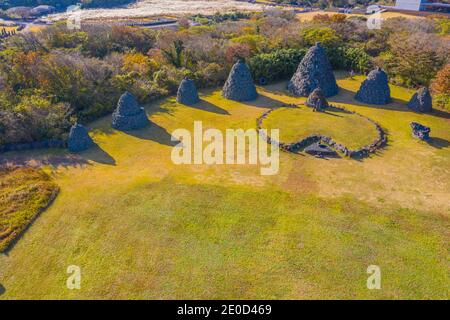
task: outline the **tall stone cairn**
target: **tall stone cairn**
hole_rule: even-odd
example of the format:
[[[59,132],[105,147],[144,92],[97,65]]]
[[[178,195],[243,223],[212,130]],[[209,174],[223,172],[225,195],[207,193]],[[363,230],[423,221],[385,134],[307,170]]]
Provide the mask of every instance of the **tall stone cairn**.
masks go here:
[[[90,136],[89,136],[88,132],[86,128],[80,124],[74,124],[71,128],[70,130],[68,142],[68,148],[70,152],[79,152],[84,151],[88,149],[94,145],[94,143]]]
[[[177,96],[177,102],[183,104],[188,105],[192,105],[200,101],[196,87],[194,83],[191,79],[186,78],[181,81],[181,82],[178,89]]]
[[[414,94],[411,99],[407,105],[410,109],[416,112],[431,112],[432,110],[432,98],[430,94],[429,89],[426,87],[422,87],[415,93]]]
[[[145,110],[138,103],[135,97],[129,92],[125,92],[120,98],[116,109],[113,114],[112,119],[112,127],[118,130],[125,131],[130,131],[139,129],[145,127],[149,122]]]
[[[319,87],[315,89],[314,89],[312,93],[309,96],[305,104],[306,105],[313,108],[314,111],[321,111],[327,108],[329,105],[324,94],[320,87]]]
[[[230,72],[229,76],[223,88],[222,92],[222,96],[228,99],[236,101],[250,101],[255,100],[258,96],[253,80],[252,76],[248,67],[244,60],[240,59],[232,68]]]
[[[339,90],[332,68],[325,51],[319,43],[316,43],[316,45],[310,48],[300,63],[296,71],[288,85],[288,90],[293,94],[299,96],[309,96],[313,90],[319,87],[322,89],[323,93],[326,97],[329,97],[337,94]]]
[[[387,104],[391,102],[390,89],[388,83],[388,77],[386,73],[378,67],[369,73],[367,77],[362,83],[355,97],[358,101],[370,104],[381,105]]]

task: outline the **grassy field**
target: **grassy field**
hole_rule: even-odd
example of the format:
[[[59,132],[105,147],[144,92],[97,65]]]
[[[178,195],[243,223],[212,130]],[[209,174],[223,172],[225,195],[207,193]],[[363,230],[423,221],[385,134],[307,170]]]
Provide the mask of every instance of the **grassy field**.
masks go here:
[[[280,129],[280,139],[282,142],[289,143],[297,142],[312,134],[316,134],[331,137],[337,142],[342,144],[354,150],[372,143],[378,136],[375,125],[370,122],[366,119],[355,114],[347,113],[335,108],[330,107],[324,112],[313,112],[311,108],[301,105],[297,108],[281,108],[273,111],[265,120],[262,127],[266,129]]]
[[[309,156],[280,153],[280,174],[273,176],[261,176],[257,167],[249,165],[175,165],[170,161],[171,145],[170,133],[177,128],[192,129],[194,120],[202,120],[204,128],[255,128],[255,119],[268,109],[287,103],[301,103],[305,99],[286,96],[285,82],[259,89],[261,96],[257,101],[245,104],[224,100],[218,91],[203,91],[201,103],[191,107],[176,104],[173,98],[146,106],[154,126],[129,134],[110,129],[110,116],[91,124],[91,134],[98,146],[74,158],[62,151],[32,152],[6,155],[12,161],[42,163],[61,188],[61,192],[51,207],[41,215],[8,255],[0,256],[0,299],[31,298],[81,299],[112,298],[198,298],[251,299],[341,298],[354,299],[388,298],[450,299],[450,277],[448,268],[450,164],[450,145],[449,114],[438,110],[430,114],[411,113],[404,105],[413,92],[392,86],[394,102],[382,107],[362,104],[352,98],[362,79],[339,78],[340,94],[330,99],[333,103],[367,116],[380,123],[389,135],[389,145],[377,154],[361,161],[344,158],[325,160]],[[412,120],[432,127],[430,144],[412,139],[409,125]],[[81,290],[68,290],[65,285],[68,265],[79,265],[82,273]],[[381,290],[367,290],[366,285],[368,265],[380,265],[382,277]]]
[[[58,191],[57,187],[51,180],[49,176],[40,170],[28,168],[19,168],[17,169],[8,169],[0,170],[0,252],[5,251],[21,234],[42,210],[46,208],[56,195]]]

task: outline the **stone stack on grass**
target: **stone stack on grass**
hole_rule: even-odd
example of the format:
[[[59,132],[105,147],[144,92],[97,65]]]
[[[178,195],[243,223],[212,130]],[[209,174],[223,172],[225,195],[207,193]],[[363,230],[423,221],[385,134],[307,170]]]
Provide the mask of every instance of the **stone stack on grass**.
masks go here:
[[[230,72],[229,76],[223,88],[222,96],[228,99],[236,101],[250,101],[255,100],[258,96],[253,80],[252,76],[248,67],[244,60],[240,59],[232,68]]]
[[[415,93],[409,102],[407,106],[412,110],[416,112],[431,112],[432,110],[432,98],[430,94],[429,89],[426,87],[422,87]]]
[[[316,88],[321,87],[323,94],[327,97],[329,97],[337,94],[339,90],[332,68],[325,51],[318,42],[315,46],[311,47],[300,63],[295,74],[293,76],[288,85],[288,90],[293,94],[297,96],[309,96]]]
[[[177,96],[177,102],[182,104],[189,105],[193,105],[199,102],[200,101],[199,97],[198,92],[194,83],[191,79],[187,78],[186,78],[181,81],[181,82],[178,89]]]
[[[139,129],[143,128],[149,124],[149,121],[146,114],[144,109],[139,105],[135,97],[129,92],[125,92],[120,98],[116,109],[113,114],[112,120],[112,124],[113,128],[123,131],[130,131]]]
[[[320,87],[318,87],[310,94],[305,104],[306,105],[313,108],[314,111],[321,111],[327,108],[329,105]]]
[[[93,146],[94,144],[88,133],[87,129],[83,126],[79,124],[74,124],[71,128],[69,135],[68,144],[68,148],[70,152],[81,152],[86,150]]]
[[[376,69],[371,71],[366,78],[362,83],[355,97],[359,101],[365,103],[378,105],[382,105],[387,104],[391,102],[390,89],[388,83],[388,77],[386,73],[378,67]]]
[[[421,140],[427,141],[431,138],[429,138],[429,134],[431,130],[430,128],[423,125],[419,123],[415,122],[411,122],[410,125],[412,129],[412,133],[413,137],[417,138]]]

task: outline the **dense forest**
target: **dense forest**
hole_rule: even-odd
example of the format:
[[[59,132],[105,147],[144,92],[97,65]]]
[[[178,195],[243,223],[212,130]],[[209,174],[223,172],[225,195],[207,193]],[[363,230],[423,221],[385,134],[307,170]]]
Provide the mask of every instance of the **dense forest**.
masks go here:
[[[28,6],[32,7],[40,5],[49,5],[53,6],[57,8],[62,8],[79,3],[82,3],[84,7],[112,7],[127,4],[132,2],[135,0],[0,0],[0,9],[6,9],[18,6]]]
[[[391,82],[408,87],[431,86],[436,106],[450,107],[449,19],[433,16],[426,19],[392,18],[384,21],[382,30],[367,29],[365,17],[350,17],[340,14],[315,16],[313,20],[300,23],[292,12],[270,10],[263,13],[247,15],[242,19],[218,15],[214,18],[195,17],[202,25],[191,28],[187,20],[181,20],[179,30],[155,30],[136,27],[87,25],[81,30],[68,30],[65,23],[53,25],[38,32],[22,32],[0,41],[0,144],[23,142],[65,137],[70,126],[74,121],[87,122],[112,112],[119,96],[126,90],[132,92],[143,104],[174,93],[183,77],[190,76],[199,87],[213,87],[222,85],[234,61],[238,58],[247,59],[256,82],[271,82],[287,78],[292,75],[307,49],[320,41],[327,51],[334,68],[365,74],[375,66],[380,66],[388,72]]]

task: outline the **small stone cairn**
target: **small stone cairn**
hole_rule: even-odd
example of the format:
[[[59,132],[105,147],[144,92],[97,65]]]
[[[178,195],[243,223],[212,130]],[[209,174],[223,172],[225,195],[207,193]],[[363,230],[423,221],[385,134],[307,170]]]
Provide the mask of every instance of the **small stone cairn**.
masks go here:
[[[182,104],[189,105],[193,105],[199,102],[200,101],[199,97],[198,92],[194,83],[194,81],[188,78],[184,78],[181,82],[178,89],[177,96],[177,102]]]
[[[355,97],[358,101],[370,104],[381,105],[387,104],[391,102],[390,89],[388,83],[388,77],[386,73],[378,67],[376,69],[371,71],[366,78],[362,83]]]
[[[321,111],[329,107],[329,105],[320,87],[318,87],[310,94],[305,104],[305,105],[313,108],[313,111]]]
[[[422,113],[427,112],[431,112],[432,110],[432,98],[430,94],[429,89],[426,87],[422,87],[415,93],[414,94],[411,99],[407,105],[410,109],[416,112],[420,112]]]
[[[86,128],[80,124],[75,124],[71,127],[68,140],[68,148],[70,152],[81,152],[86,150],[93,146],[94,144],[93,140],[90,137]]]
[[[116,109],[113,114],[112,119],[112,127],[118,130],[125,131],[130,131],[139,129],[143,128],[149,124],[149,121],[146,114],[145,110],[138,103],[135,97],[129,92],[125,92],[120,98]]]
[[[430,128],[423,125],[419,123],[415,122],[411,122],[410,125],[412,129],[412,133],[413,137],[417,138],[424,141],[428,141],[430,139],[429,134],[431,130]]]

